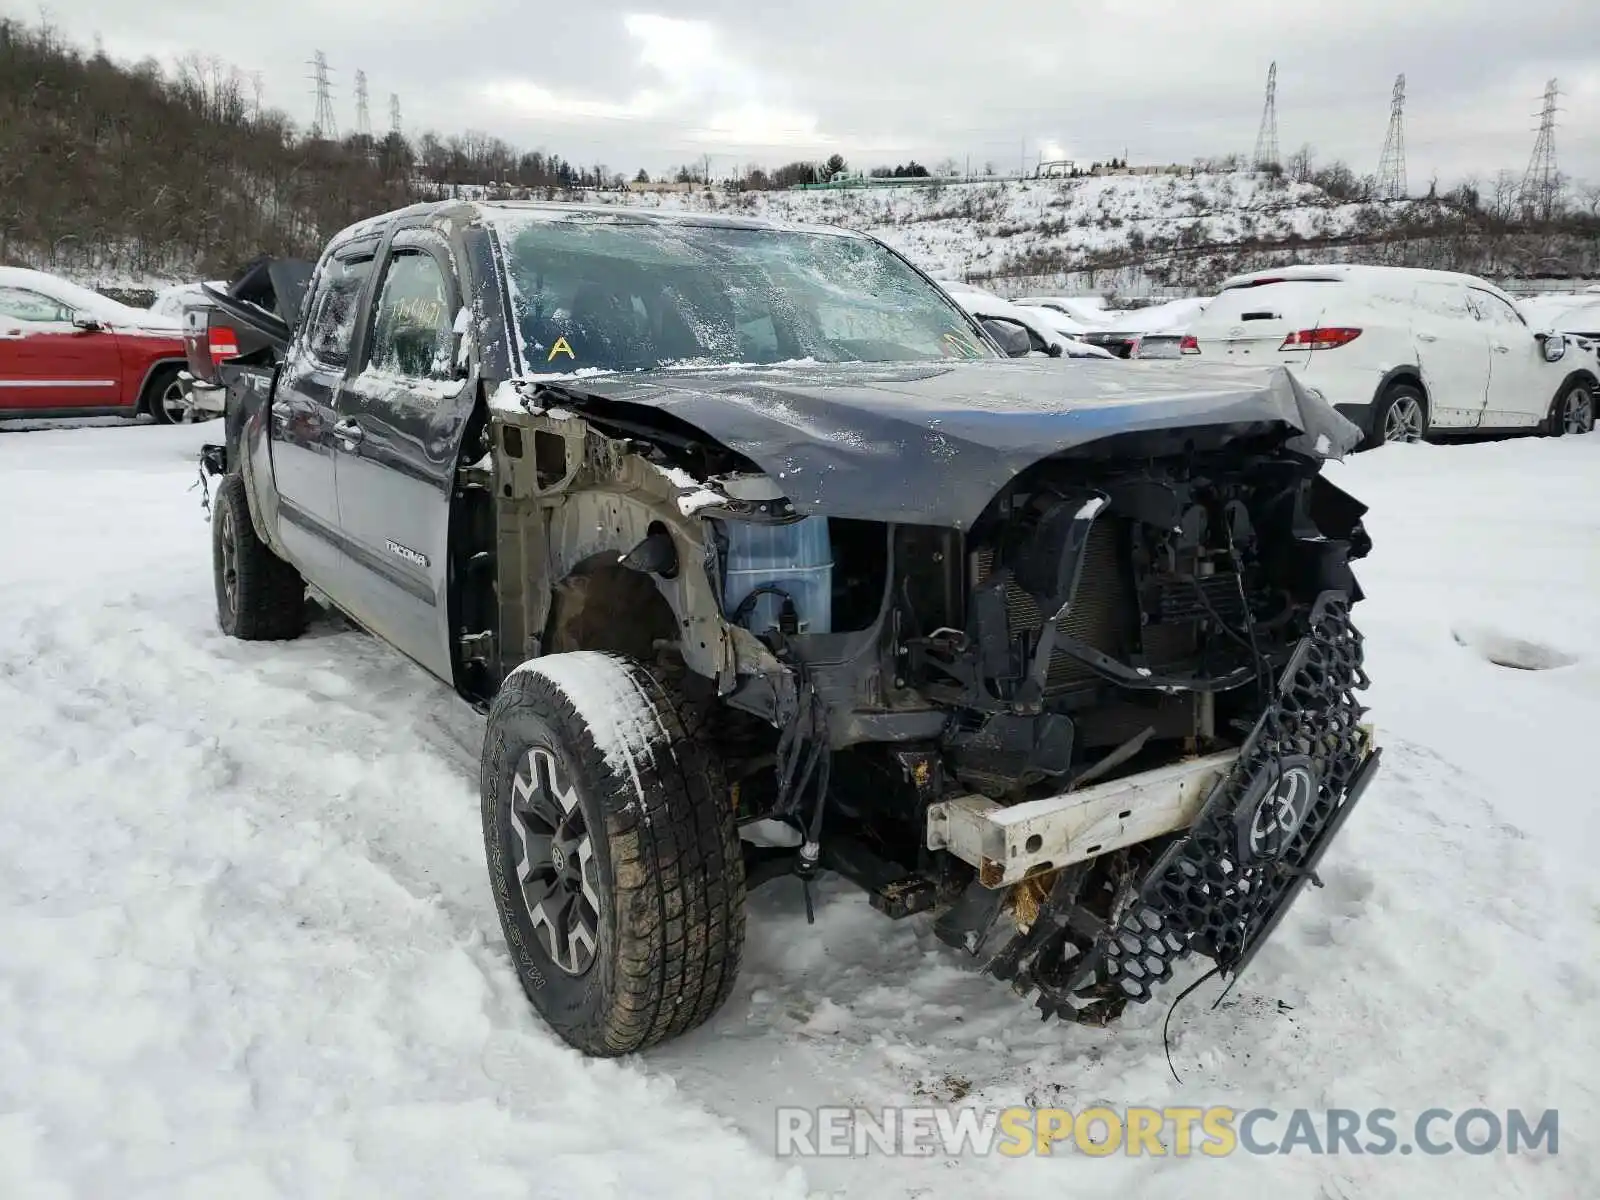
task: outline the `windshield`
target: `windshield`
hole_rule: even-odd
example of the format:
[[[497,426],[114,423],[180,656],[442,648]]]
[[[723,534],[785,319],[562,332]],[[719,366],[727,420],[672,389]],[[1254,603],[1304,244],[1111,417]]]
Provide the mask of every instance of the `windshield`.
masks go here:
[[[505,212],[494,219],[504,242],[513,310],[523,359],[530,372],[625,371],[664,367],[778,363],[799,360],[835,363],[997,357],[961,312],[900,259],[869,239],[794,231],[627,222],[609,219],[553,219]]]

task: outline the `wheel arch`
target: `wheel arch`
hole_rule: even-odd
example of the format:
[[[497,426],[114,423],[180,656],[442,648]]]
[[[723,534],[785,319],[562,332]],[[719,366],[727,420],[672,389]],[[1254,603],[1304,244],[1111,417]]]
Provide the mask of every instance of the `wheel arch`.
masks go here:
[[[1372,395],[1371,402],[1374,407],[1380,402],[1391,388],[1398,385],[1415,387],[1421,394],[1427,413],[1431,419],[1431,396],[1424,381],[1421,366],[1414,364],[1407,364],[1390,368],[1381,378]]]

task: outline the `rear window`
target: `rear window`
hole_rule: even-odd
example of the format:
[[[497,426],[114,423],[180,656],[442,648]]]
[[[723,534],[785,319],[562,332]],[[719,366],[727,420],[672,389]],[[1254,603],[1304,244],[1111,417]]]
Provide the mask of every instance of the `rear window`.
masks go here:
[[[1232,326],[1257,321],[1294,321],[1304,317],[1316,318],[1331,304],[1337,304],[1350,290],[1340,281],[1294,280],[1228,289],[1216,296],[1193,324],[1198,327]]]

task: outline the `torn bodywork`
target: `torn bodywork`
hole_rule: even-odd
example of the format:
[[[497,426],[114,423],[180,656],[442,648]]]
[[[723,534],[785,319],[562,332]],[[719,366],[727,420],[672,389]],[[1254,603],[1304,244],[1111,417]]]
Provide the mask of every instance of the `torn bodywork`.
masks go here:
[[[704,734],[730,764],[740,822],[788,826],[794,845],[746,847],[751,882],[833,869],[859,882],[890,916],[934,912],[936,930],[1057,1016],[1093,1024],[1111,1020],[1193,951],[1237,972],[1291,902],[1369,778],[1378,757],[1353,694],[1366,683],[1348,606],[1361,597],[1349,564],[1368,550],[1360,505],[1320,476],[1322,453],[1347,450],[1355,435],[1284,375],[1236,374],[1213,388],[1209,415],[1177,423],[1180,377],[1161,374],[1140,391],[1160,418],[1127,397],[1113,433],[1107,405],[991,406],[982,418],[945,412],[952,370],[878,370],[797,381],[783,372],[525,383],[503,391],[494,418],[503,661],[595,644],[657,661],[700,698]],[[767,562],[770,606],[734,603],[741,543],[803,547],[802,527],[824,520],[827,561]],[[896,486],[873,488],[868,462],[915,414],[924,432],[948,439],[945,457],[891,455]]]

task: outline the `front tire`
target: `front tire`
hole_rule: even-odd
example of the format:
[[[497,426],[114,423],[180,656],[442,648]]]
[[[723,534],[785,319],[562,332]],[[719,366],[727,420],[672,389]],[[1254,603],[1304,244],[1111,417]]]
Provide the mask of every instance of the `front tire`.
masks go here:
[[[1546,425],[1546,433],[1551,436],[1578,435],[1592,432],[1595,424],[1595,389],[1583,380],[1577,380],[1562,390],[1553,403]]]
[[[586,1055],[609,1057],[638,1051],[694,1029],[725,1002],[737,975],[743,945],[745,885],[741,847],[721,763],[713,752],[686,733],[676,705],[654,676],[632,658],[579,650],[528,662],[507,677],[491,708],[481,764],[480,789],[486,854],[496,905],[514,967],[530,1002],[557,1034]]]
[[[248,497],[242,476],[230,472],[218,486],[212,518],[214,579],[219,626],[225,634],[244,640],[288,640],[299,636],[305,628],[305,584],[295,568],[275,555],[257,536],[250,514]]]

